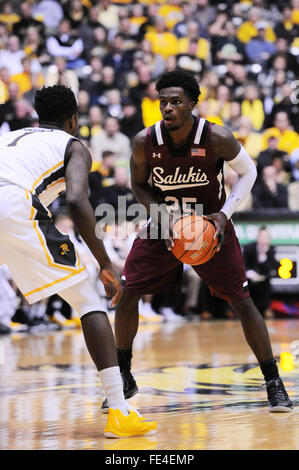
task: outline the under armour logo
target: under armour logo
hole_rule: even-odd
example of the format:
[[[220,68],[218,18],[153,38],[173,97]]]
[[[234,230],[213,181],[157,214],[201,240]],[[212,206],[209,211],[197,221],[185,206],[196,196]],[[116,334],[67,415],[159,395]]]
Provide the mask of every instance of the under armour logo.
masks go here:
[[[162,156],[161,153],[157,153],[153,152],[152,157],[154,158],[158,158],[159,160]]]

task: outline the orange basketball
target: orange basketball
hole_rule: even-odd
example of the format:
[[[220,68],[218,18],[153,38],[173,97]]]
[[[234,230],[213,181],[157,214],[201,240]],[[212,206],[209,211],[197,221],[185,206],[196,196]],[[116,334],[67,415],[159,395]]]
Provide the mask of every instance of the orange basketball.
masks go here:
[[[213,223],[209,220],[205,219],[200,216],[192,215],[183,217],[176,221],[173,227],[173,231],[176,233],[177,237],[174,241],[174,246],[172,250],[173,255],[182,262],[189,265],[200,265],[210,260],[216,252],[218,244],[218,238],[213,238],[216,231]]]

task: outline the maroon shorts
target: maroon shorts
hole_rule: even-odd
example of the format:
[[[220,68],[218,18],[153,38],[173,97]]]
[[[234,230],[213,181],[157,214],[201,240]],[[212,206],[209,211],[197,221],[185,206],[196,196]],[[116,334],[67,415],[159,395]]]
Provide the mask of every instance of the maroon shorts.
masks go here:
[[[134,242],[131,250],[127,258],[122,277],[124,290],[133,294],[142,295],[164,292],[171,292],[180,289],[183,276],[183,264],[175,258],[171,252],[166,249],[164,240],[156,240],[137,238]],[[240,300],[249,296],[248,286],[241,249],[232,224],[230,221],[226,225],[224,242],[220,251],[216,253],[210,261],[198,266],[193,266],[194,270],[209,287],[211,294],[230,302]]]

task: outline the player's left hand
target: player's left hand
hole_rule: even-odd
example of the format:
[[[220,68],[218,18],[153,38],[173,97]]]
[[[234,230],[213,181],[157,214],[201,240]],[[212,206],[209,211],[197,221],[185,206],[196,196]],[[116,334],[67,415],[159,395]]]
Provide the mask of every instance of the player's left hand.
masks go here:
[[[114,294],[112,298],[111,307],[115,307],[120,300],[123,292],[121,282],[118,273],[110,266],[101,267],[100,274],[100,278],[103,284],[108,298],[112,297],[112,289],[114,289]]]
[[[215,240],[218,236],[218,244],[217,253],[221,248],[224,242],[224,233],[227,220],[226,216],[222,211],[215,213],[203,216],[205,218],[209,220],[213,221],[216,231],[214,237]]]

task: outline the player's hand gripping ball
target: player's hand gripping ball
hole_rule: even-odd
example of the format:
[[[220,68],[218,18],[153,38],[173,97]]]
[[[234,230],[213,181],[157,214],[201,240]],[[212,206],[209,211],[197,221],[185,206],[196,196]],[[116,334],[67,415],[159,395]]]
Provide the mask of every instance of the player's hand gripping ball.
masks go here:
[[[174,240],[174,245],[172,249],[173,255],[182,262],[189,265],[199,265],[208,261],[213,257],[217,250],[218,244],[218,238],[213,239],[216,231],[214,224],[209,220],[196,215],[182,217],[176,221],[173,227],[173,230],[177,237]]]

